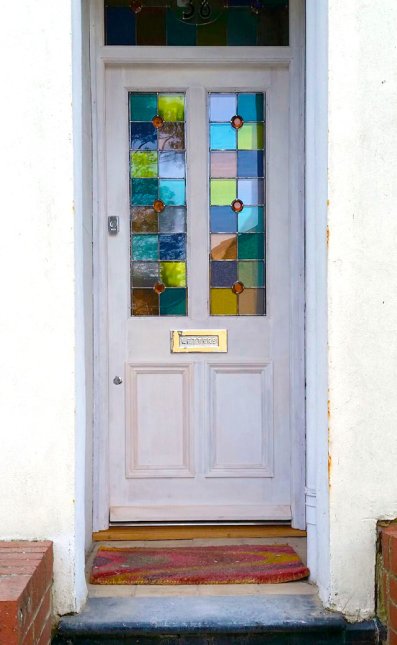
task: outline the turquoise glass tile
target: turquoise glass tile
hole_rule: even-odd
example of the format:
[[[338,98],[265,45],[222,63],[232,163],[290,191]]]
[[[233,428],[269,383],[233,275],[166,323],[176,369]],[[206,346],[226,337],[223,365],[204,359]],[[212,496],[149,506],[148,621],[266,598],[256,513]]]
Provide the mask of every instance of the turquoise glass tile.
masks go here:
[[[251,7],[230,8],[227,13],[227,44],[234,46],[256,46],[257,42],[257,33],[258,17],[251,9]]]
[[[226,122],[231,120],[231,118],[237,114],[237,98],[236,94],[228,94],[224,93],[220,94],[215,93],[211,93],[209,99],[210,122]]]
[[[237,113],[246,121],[264,121],[264,95],[260,93],[251,94],[249,93],[243,93],[238,96],[238,108]]]
[[[152,205],[154,201],[158,198],[158,179],[131,179],[131,205]]]
[[[244,234],[238,234],[238,259],[264,259],[264,234],[250,233]]]
[[[177,316],[185,316],[187,308],[187,289],[183,288],[167,288],[160,296],[160,315]]]
[[[245,206],[243,211],[238,214],[238,231],[243,233],[254,232],[264,232],[264,208],[256,206]]]
[[[185,176],[185,154],[182,152],[159,152],[159,177],[162,178],[173,178],[171,179],[184,178]]]
[[[237,142],[236,139],[236,131],[228,122],[223,124],[210,124],[210,148],[213,150],[232,150],[236,149]]]
[[[146,234],[147,235],[132,235],[132,260],[157,260],[159,256],[158,247],[158,236]]]
[[[238,198],[242,201],[244,205],[260,205],[264,204],[264,181],[261,179],[238,179]]]
[[[168,206],[181,206],[186,203],[185,190],[185,180],[173,180],[159,179],[159,198]]]
[[[166,19],[167,39],[167,46],[192,46],[196,45],[196,32],[197,28],[196,25],[192,25],[184,23],[177,18],[176,10],[169,8],[168,7]]]
[[[130,121],[143,121],[150,122],[157,113],[157,94],[134,93],[130,93]]]

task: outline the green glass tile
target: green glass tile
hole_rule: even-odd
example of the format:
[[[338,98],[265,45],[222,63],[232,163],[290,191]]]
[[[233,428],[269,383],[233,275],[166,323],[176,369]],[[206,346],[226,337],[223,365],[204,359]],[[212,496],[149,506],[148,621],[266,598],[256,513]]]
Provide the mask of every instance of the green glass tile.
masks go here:
[[[238,106],[237,113],[242,116],[245,122],[250,121],[264,121],[264,95],[261,93],[249,94],[251,93],[243,93],[238,96]]]
[[[158,99],[158,113],[166,122],[184,121],[184,94],[159,94]]]
[[[227,15],[227,44],[234,46],[256,46],[257,42],[257,30],[258,18],[256,14],[252,12],[250,7],[244,7],[240,8],[229,8]]]
[[[137,262],[133,261],[131,267],[131,283],[133,287],[146,288],[152,288],[159,279],[159,262]]]
[[[202,46],[227,46],[227,12],[225,11],[219,18],[212,23],[197,26],[197,45]]]
[[[260,287],[264,286],[264,262],[242,261],[238,262],[238,279],[243,283],[245,287]]]
[[[160,315],[175,316],[185,316],[187,309],[187,290],[184,288],[167,288],[160,296]]]
[[[130,161],[131,177],[135,177],[148,178],[157,177],[158,172],[157,159],[157,153],[152,151],[147,151],[143,152],[134,152],[130,153]]]
[[[134,233],[150,233],[148,232],[157,233],[158,231],[158,215],[152,207],[137,206],[131,208],[130,216],[131,222],[131,232]]]
[[[158,197],[158,179],[131,179],[131,205],[144,205],[148,206],[153,204],[153,203]]]
[[[166,18],[167,46],[192,46],[196,45],[196,25],[192,25],[184,23],[177,18],[177,14],[174,9],[168,8]]]
[[[163,201],[166,206],[181,206],[186,203],[185,190],[185,180],[164,180],[159,181],[159,198]]]
[[[159,298],[157,294],[151,289],[132,289],[132,314],[135,316],[141,315],[144,316],[157,316],[159,313],[159,303],[158,305]]]
[[[157,260],[159,255],[158,246],[158,235],[145,234],[147,235],[132,235],[132,260]]]
[[[167,287],[186,287],[186,262],[160,262],[160,272],[161,280],[165,285]]]
[[[264,232],[264,208],[257,206],[245,206],[243,211],[238,214],[238,230],[240,233],[257,232]]]
[[[236,192],[237,188],[236,185],[236,181],[232,179],[211,179],[210,183],[211,205],[230,205],[234,199],[235,200],[237,196]]]
[[[263,149],[264,145],[264,128],[263,123],[244,123],[243,127],[238,131],[238,149],[247,150],[252,150]]]
[[[166,45],[166,15],[165,8],[161,8],[143,7],[141,11],[136,15],[137,45],[155,46]]]
[[[143,121],[150,122],[157,112],[157,94],[137,93],[130,93],[130,121]]]
[[[264,234],[248,233],[250,234],[238,234],[238,259],[264,259]]]
[[[210,315],[237,315],[237,295],[233,293],[231,289],[227,288],[227,289],[220,288],[216,289],[215,288],[210,290]]]

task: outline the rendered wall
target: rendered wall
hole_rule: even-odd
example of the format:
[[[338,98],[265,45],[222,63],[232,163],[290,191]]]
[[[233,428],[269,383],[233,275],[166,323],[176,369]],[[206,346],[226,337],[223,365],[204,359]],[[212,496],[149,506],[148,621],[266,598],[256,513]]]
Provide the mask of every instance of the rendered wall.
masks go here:
[[[330,579],[329,604],[351,616],[363,617],[373,612],[374,600],[376,520],[397,517],[397,170],[397,2],[389,0],[329,0],[328,153],[328,215],[329,251],[328,260],[329,428]]]
[[[38,538],[54,540],[55,572],[55,610],[64,613],[77,610],[85,596],[84,567],[84,490],[85,376],[81,278],[75,280],[76,268],[82,264],[82,241],[78,228],[81,222],[81,195],[76,197],[74,177],[78,170],[79,139],[74,140],[74,117],[79,119],[78,105],[72,106],[72,64],[78,74],[78,61],[72,62],[72,10],[79,12],[79,3],[65,0],[21,0],[2,4],[1,72],[2,90],[0,129],[0,158],[2,229],[0,237],[0,275],[2,303],[0,317],[0,417],[1,439],[0,462],[0,539]]]

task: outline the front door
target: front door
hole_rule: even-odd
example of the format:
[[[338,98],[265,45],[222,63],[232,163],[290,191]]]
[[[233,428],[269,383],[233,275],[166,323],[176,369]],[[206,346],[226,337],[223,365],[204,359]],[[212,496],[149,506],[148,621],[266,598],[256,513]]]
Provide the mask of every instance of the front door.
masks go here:
[[[291,274],[295,269],[290,255],[289,71],[287,66],[190,64],[163,67],[121,64],[107,67],[105,80],[106,98],[106,216],[118,218],[108,236],[110,522],[291,520],[291,292]],[[175,333],[192,329],[191,337]],[[172,351],[172,340],[182,351]]]

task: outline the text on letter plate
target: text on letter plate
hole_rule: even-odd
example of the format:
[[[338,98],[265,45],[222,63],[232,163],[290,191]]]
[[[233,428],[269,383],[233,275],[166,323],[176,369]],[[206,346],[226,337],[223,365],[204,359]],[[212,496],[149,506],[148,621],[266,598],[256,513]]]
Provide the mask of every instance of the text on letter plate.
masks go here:
[[[223,329],[218,329],[214,330],[171,330],[171,353],[219,352],[227,353],[227,330]]]

